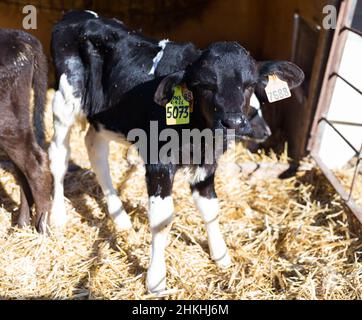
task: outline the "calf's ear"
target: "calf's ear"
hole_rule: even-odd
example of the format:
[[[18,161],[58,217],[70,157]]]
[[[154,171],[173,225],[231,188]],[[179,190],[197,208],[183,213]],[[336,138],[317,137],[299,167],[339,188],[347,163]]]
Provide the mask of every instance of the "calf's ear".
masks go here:
[[[265,89],[268,83],[268,75],[277,75],[279,79],[287,82],[290,89],[296,88],[301,85],[304,80],[304,72],[296,65],[290,62],[286,61],[267,61],[258,63],[259,79],[256,88],[255,92],[257,96],[261,102],[267,102],[268,100],[265,91]]]
[[[166,106],[168,102],[172,99],[174,87],[181,84],[183,81],[184,76],[185,72],[184,71],[180,71],[175,73],[174,73],[167,76],[161,81],[155,93],[154,98],[154,102],[161,106]]]

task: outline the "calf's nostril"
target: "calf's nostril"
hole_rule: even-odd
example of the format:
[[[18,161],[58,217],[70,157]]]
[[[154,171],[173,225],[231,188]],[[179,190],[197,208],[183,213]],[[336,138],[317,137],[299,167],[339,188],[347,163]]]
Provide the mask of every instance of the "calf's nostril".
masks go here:
[[[222,126],[228,129],[230,129],[234,128],[234,123],[232,121],[228,120],[222,120],[221,122]]]
[[[235,119],[225,119],[221,120],[221,125],[225,128],[230,130],[234,130],[238,131],[239,134],[247,136],[252,136],[254,133],[253,129],[251,128],[250,123],[246,120],[242,118],[237,118]]]

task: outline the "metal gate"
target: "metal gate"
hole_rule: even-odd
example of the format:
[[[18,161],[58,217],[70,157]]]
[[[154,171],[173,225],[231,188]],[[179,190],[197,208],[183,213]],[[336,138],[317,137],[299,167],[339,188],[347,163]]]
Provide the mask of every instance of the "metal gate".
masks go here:
[[[362,224],[362,210],[352,198],[359,172],[359,167],[362,161],[362,143],[360,148],[356,148],[348,139],[336,126],[341,125],[362,127],[362,119],[359,119],[355,122],[333,121],[329,120],[327,116],[331,103],[337,78],[341,80],[349,87],[362,96],[362,91],[342,75],[339,72],[340,65],[346,42],[348,32],[352,32],[362,38],[362,32],[351,27],[356,5],[356,0],[344,0],[341,4],[337,24],[324,79],[314,122],[311,132],[311,137],[309,143],[308,148],[312,156],[326,177],[334,188]],[[346,190],[336,176],[319,155],[323,134],[326,127],[331,128],[353,152],[356,160],[352,182],[348,190]]]

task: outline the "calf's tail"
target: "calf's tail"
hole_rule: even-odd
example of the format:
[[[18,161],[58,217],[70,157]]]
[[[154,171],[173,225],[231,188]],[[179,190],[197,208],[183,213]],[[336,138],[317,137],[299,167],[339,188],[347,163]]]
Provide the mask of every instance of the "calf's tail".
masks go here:
[[[34,107],[33,122],[36,138],[40,146],[44,147],[45,141],[45,137],[44,116],[46,100],[47,90],[47,77],[48,73],[47,60],[42,50],[42,46],[39,44],[38,48],[34,48],[34,65],[33,82],[32,84],[34,92]]]
[[[98,51],[96,47],[88,40],[84,45],[83,52],[84,59],[88,66],[88,70],[86,82],[86,88],[84,102],[84,106],[88,117],[92,116],[102,111],[105,106],[105,102],[102,82],[103,74],[103,60],[101,55]]]

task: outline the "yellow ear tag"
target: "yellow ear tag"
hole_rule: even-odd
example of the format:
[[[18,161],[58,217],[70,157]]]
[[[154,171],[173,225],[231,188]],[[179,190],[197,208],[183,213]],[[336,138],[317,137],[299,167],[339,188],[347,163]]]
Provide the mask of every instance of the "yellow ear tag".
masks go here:
[[[291,97],[291,93],[287,82],[280,80],[277,75],[269,75],[268,77],[269,79],[268,84],[265,89],[269,102],[272,103],[289,98]]]
[[[167,125],[181,125],[190,123],[190,103],[185,99],[183,95],[183,91],[181,86],[176,86],[174,89],[174,94],[170,102],[166,106],[166,115]]]

